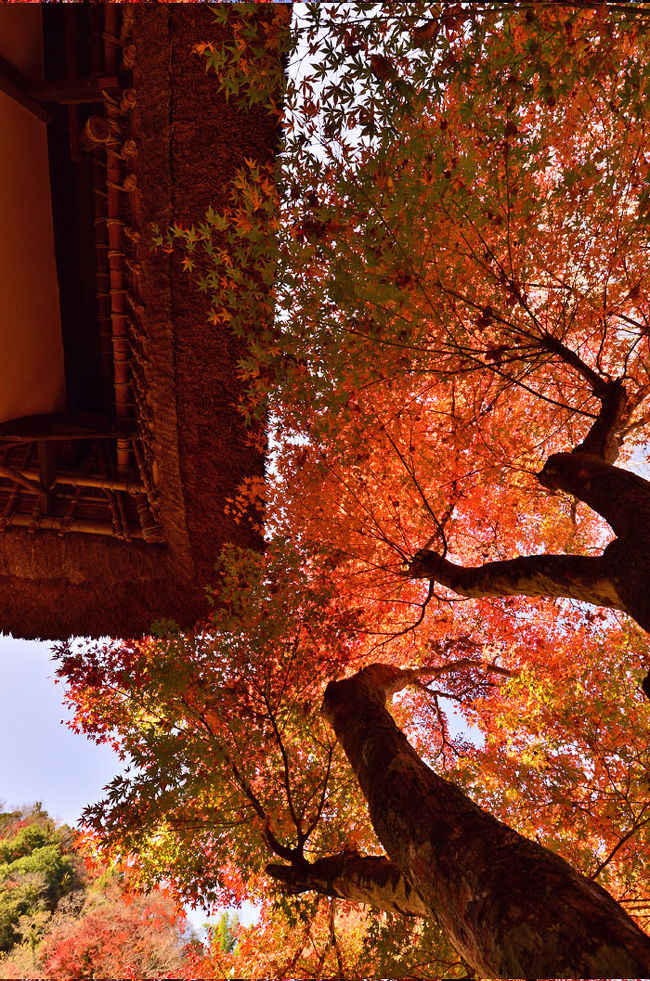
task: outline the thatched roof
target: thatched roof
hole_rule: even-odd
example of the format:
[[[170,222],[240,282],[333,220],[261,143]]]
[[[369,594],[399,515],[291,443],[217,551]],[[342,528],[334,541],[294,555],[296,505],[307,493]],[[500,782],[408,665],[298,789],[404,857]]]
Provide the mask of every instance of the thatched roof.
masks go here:
[[[230,180],[246,158],[271,159],[277,144],[276,122],[262,109],[240,112],[218,94],[215,77],[205,73],[202,61],[191,49],[200,40],[227,44],[227,29],[217,28],[209,8],[203,4],[131,4],[120,42],[136,53],[130,83],[135,93],[125,136],[134,141],[137,152],[128,154],[129,181],[121,171],[123,219],[109,218],[110,225],[128,224],[129,237],[121,240],[128,270],[123,291],[129,306],[106,308],[105,319],[113,322],[113,351],[123,352],[123,339],[115,340],[115,324],[128,323],[132,374],[129,401],[122,406],[123,424],[136,426],[132,436],[119,442],[126,460],[138,449],[139,511],[148,511],[144,534],[129,541],[105,534],[64,531],[63,518],[34,521],[31,528],[8,523],[0,535],[0,630],[24,637],[64,638],[70,635],[134,636],[148,631],[153,619],[172,618],[186,627],[208,612],[205,587],[209,583],[218,551],[225,541],[259,548],[261,542],[253,527],[235,522],[224,506],[245,477],[263,474],[264,456],[253,448],[237,408],[240,392],[236,366],[244,351],[228,332],[207,325],[208,300],[180,267],[179,259],[151,249],[150,223],[166,228],[176,219],[186,224],[201,220],[209,205],[216,209],[227,202]],[[243,16],[269,16],[264,7]],[[107,245],[110,255],[118,254],[113,238]],[[111,288],[117,282],[111,259]]]

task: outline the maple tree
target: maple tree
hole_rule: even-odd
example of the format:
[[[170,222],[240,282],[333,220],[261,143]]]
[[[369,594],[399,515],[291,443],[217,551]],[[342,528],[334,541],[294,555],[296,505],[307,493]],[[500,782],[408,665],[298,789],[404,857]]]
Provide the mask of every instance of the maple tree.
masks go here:
[[[103,895],[81,907],[59,910],[38,950],[39,977],[114,977],[130,978],[187,976],[184,952],[184,924],[174,899],[161,893],[126,899],[122,889],[111,887],[103,889]]]
[[[39,804],[32,808],[0,813],[0,923],[2,927],[0,963],[3,978],[50,977],[186,977],[204,954],[200,944],[188,949],[185,919],[172,896],[159,890],[146,896],[130,891],[127,870],[110,869],[96,857],[78,832],[53,821]]]
[[[245,520],[264,506],[265,555],[225,552],[219,569],[214,617],[190,637],[165,628],[155,640],[59,652],[80,727],[99,738],[114,738],[134,767],[87,816],[107,848],[140,855],[142,875],[171,878],[188,896],[218,903],[269,893],[269,877],[288,894],[310,891],[442,923],[462,960],[438,953],[449,977],[473,969],[499,976],[641,974],[650,962],[650,941],[622,907],[644,924],[648,862],[648,704],[638,686],[648,671],[647,481],[614,463],[643,459],[649,387],[647,73],[649,10],[646,4],[312,5],[297,18],[279,176],[250,161],[234,185],[231,209],[169,236],[212,301],[211,324],[246,336],[250,353],[240,366],[248,390],[243,411],[265,415],[273,433],[274,473],[246,486],[231,506]],[[278,62],[242,63],[255,23],[242,20],[231,51],[197,45],[232,99],[263,98]],[[471,742],[449,722],[451,703],[473,724]],[[388,716],[384,701],[407,683],[392,709],[415,754]],[[287,934],[269,912],[268,927],[280,951]],[[337,949],[330,937],[324,960],[300,967],[317,975]],[[308,929],[325,930],[318,907]]]

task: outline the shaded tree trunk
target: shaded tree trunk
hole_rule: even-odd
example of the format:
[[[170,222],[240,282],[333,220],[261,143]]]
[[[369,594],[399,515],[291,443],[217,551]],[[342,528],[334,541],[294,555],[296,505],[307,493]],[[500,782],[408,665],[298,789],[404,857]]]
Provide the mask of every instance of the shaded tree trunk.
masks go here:
[[[479,808],[456,787],[438,776],[421,761],[386,709],[386,699],[410,681],[415,673],[376,664],[343,681],[329,683],[322,708],[336,731],[365,796],[375,831],[389,858],[412,885],[429,912],[445,930],[459,954],[483,976],[504,978],[649,976],[650,972],[650,940],[602,887],[578,874],[562,858],[523,837]]]

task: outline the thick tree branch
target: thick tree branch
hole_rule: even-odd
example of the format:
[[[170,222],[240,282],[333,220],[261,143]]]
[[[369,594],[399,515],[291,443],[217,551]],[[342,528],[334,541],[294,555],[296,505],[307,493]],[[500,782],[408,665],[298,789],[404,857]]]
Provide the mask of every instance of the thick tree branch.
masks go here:
[[[385,700],[413,675],[385,665],[373,665],[342,681],[328,684],[322,709],[334,728],[365,795],[374,829],[390,860],[402,871],[430,912],[444,928],[460,955],[485,977],[573,977],[646,976],[650,970],[650,940],[602,887],[578,874],[558,856],[513,831],[474,804],[457,787],[436,775],[421,761],[388,712]]]
[[[410,577],[434,580],[465,597],[512,596],[516,595],[572,598],[615,609],[624,608],[608,576],[609,566],[603,556],[595,557],[556,555],[545,555],[522,557],[511,560],[487,563],[479,567],[462,567],[446,560],[436,553],[422,549],[414,558],[408,569]]]
[[[599,395],[607,386],[607,382],[591,368],[573,351],[568,348],[557,338],[546,331],[539,342],[540,347],[552,354],[556,354],[563,362],[572,368],[587,381],[595,395]]]
[[[370,906],[378,910],[423,917],[430,914],[411,885],[396,866],[384,857],[362,856],[357,853],[343,853],[322,858],[311,864],[278,865],[274,864],[267,865],[266,872],[282,885],[283,890],[290,895],[313,891],[321,895],[335,897]]]
[[[466,597],[509,596],[513,595],[563,597],[623,611],[633,618],[644,630],[650,632],[650,591],[647,586],[650,570],[650,538],[646,530],[648,525],[641,506],[637,510],[638,522],[625,538],[614,539],[600,556],[545,555],[521,557],[503,562],[487,563],[480,567],[462,567],[443,559],[437,553],[425,550],[418,552],[409,566],[408,573],[412,577],[434,580]],[[647,695],[650,683],[643,688]]]
[[[561,490],[582,501],[602,516],[620,538],[644,533],[650,514],[650,482],[629,471],[613,466],[585,453],[575,451],[571,453],[554,454],[550,457],[538,477],[540,483],[548,489]]]
[[[597,457],[606,464],[613,464],[617,459],[621,442],[621,432],[629,419],[630,409],[627,393],[621,381],[602,383],[592,389],[601,402],[601,408],[596,419],[582,443],[575,447],[573,453],[583,453]]]
[[[635,474],[612,465],[619,448],[619,435],[629,418],[633,405],[620,381],[608,382],[599,378],[559,342],[554,342],[566,362],[573,365],[593,386],[594,394],[601,400],[601,409],[585,440],[571,452],[553,454],[537,477],[542,486],[552,490],[560,490],[587,504],[607,521],[617,536],[600,556],[542,555],[527,556],[470,568],[458,566],[426,548],[417,552],[408,568],[408,575],[440,583],[466,597],[509,596],[513,595],[563,597],[624,611],[650,632],[650,591],[647,587],[650,565],[650,483]]]

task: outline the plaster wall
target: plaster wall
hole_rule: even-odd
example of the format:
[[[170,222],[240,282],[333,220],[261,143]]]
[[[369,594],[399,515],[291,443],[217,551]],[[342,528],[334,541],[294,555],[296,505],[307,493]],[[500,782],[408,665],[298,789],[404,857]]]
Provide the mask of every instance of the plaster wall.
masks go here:
[[[22,416],[60,411],[65,408],[65,380],[50,189],[46,125],[0,91],[0,423]]]

